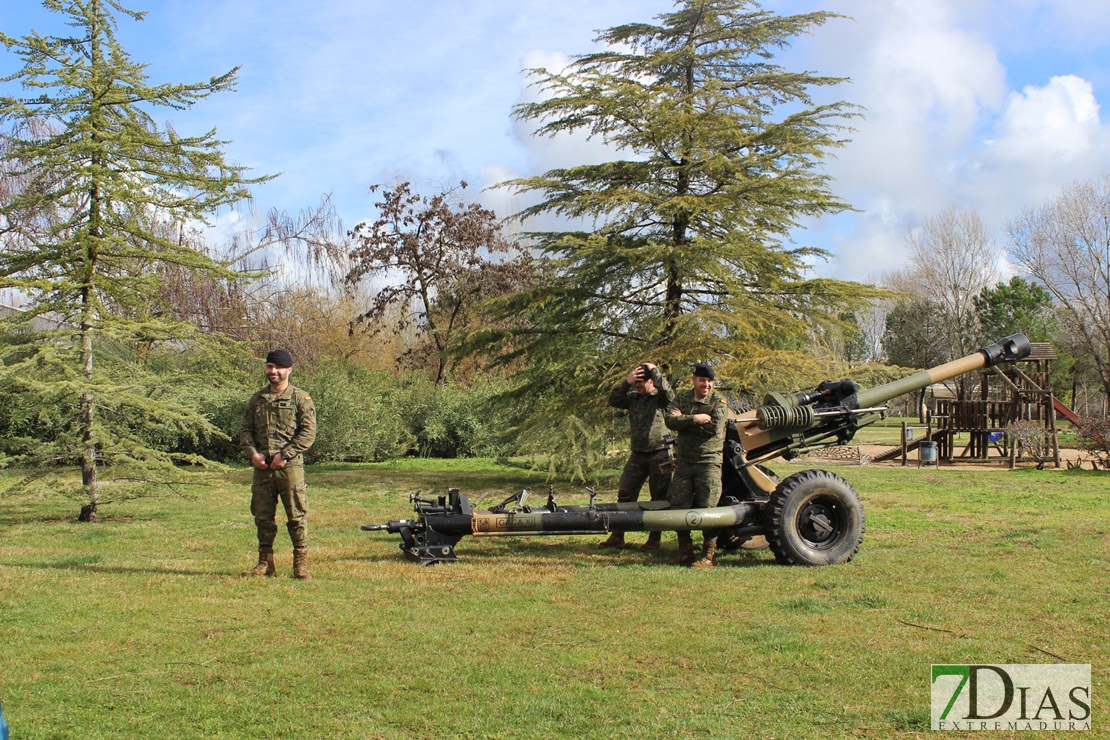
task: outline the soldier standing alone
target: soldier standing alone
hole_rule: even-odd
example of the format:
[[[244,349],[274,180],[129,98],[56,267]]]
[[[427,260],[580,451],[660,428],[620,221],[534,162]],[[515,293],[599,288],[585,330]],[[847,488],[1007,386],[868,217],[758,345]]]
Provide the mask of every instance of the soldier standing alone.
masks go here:
[[[270,386],[255,393],[247,403],[240,432],[240,443],[254,469],[251,491],[251,511],[256,523],[259,554],[258,564],[242,576],[271,576],[275,574],[273,547],[277,531],[276,515],[279,499],[286,511],[288,529],[294,550],[294,577],[308,580],[306,536],[307,520],[306,489],[302,454],[312,446],[316,432],[315,410],[311,397],[302,390],[290,385],[289,378],[293,361],[286,350],[275,350],[267,354],[265,373]]]
[[[692,381],[693,389],[680,394],[675,401],[676,406],[665,419],[666,426],[678,433],[676,468],[669,495],[672,509],[704,508],[717,505],[721,492],[722,460],[725,428],[728,412],[725,400],[714,390],[715,374],[710,366],[698,362],[694,367]],[[679,554],[672,564],[708,567],[713,565],[718,530],[705,530],[703,534],[703,548],[700,559],[694,554],[691,532],[678,532]]]
[[[650,362],[639,365],[630,372],[626,380],[614,387],[608,399],[609,406],[629,410],[631,452],[618,484],[618,503],[636,502],[644,482],[648,481],[651,501],[665,501],[671,479],[672,463],[665,441],[665,414],[674,402],[674,392],[657,367]],[[625,532],[616,530],[598,546],[619,548],[624,545]],[[660,549],[661,532],[650,532],[647,540],[641,547],[645,552]]]

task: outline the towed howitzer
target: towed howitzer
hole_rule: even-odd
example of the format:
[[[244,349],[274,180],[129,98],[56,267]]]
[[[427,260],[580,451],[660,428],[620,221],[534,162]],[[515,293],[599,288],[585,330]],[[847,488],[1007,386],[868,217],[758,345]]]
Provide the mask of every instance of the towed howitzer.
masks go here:
[[[780,563],[817,566],[849,562],[859,550],[865,529],[865,516],[859,495],[846,480],[828,471],[813,469],[796,472],[781,481],[761,463],[780,457],[787,459],[807,450],[849,443],[857,430],[882,418],[886,410],[882,404],[901,395],[980,369],[1028,357],[1031,348],[1026,336],[1017,333],[961,358],[864,391],[852,380],[824,381],[811,393],[769,395],[761,407],[732,417],[727,421],[722,466],[722,495],[716,507],[697,509],[671,509],[666,501],[595,504],[593,491],[588,505],[559,506],[550,486],[546,503],[536,508],[526,504],[530,489],[524,489],[485,511],[478,511],[456,487],[434,500],[410,495],[417,517],[361,526],[364,531],[386,531],[401,535],[404,557],[424,565],[457,560],[454,547],[463,536],[600,535],[615,531],[669,531],[718,530],[718,546],[731,551],[762,535]]]

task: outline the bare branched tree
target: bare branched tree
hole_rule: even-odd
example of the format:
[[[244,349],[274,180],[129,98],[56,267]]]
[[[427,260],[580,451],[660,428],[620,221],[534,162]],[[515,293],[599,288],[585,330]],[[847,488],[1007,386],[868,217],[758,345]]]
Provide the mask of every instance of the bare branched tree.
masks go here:
[[[910,232],[907,237],[910,254],[911,289],[936,306],[939,313],[936,324],[945,340],[946,349],[951,358],[962,357],[975,350],[980,341],[974,298],[985,288],[995,284],[999,278],[998,268],[1001,251],[976,212],[948,209],[936,216],[924,220],[921,227]]]
[[[287,274],[282,276],[285,283],[320,284],[326,287],[341,287],[349,268],[346,258],[346,236],[343,224],[331,201],[331,195],[327,193],[315,207],[302,209],[296,215],[277,209],[268,210],[262,227],[248,229],[233,236],[225,257],[226,262],[248,271],[275,272],[275,254],[287,260]]]
[[[1054,200],[1036,209],[1030,209],[1009,224],[1010,254],[1016,263],[1051,293],[1057,306],[1057,315],[1064,332],[1071,337],[1078,359],[1089,362],[1097,371],[1105,393],[1110,399],[1110,173],[1090,181],[1070,185]]]
[[[914,367],[930,367],[968,354],[978,348],[981,336],[974,298],[986,287],[997,282],[1000,251],[976,212],[949,209],[927,220],[906,235],[910,263],[906,269],[883,277],[886,286],[902,295],[903,299],[889,308],[885,319],[886,327],[882,339],[886,359],[896,364]],[[952,381],[954,391],[963,399],[970,391],[969,378],[961,377]]]
[[[867,360],[871,362],[881,362],[886,360],[883,343],[883,337],[886,328],[887,318],[894,305],[893,299],[873,299],[867,306],[856,310],[855,315],[858,326],[864,342]]]

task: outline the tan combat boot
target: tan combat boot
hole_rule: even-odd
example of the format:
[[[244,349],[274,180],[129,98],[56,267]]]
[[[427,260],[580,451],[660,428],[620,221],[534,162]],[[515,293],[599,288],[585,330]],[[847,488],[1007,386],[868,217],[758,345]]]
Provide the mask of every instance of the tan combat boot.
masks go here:
[[[669,562],[673,565],[689,566],[698,558],[694,551],[692,538],[689,532],[678,532],[678,544],[679,548],[677,557]]]
[[[647,541],[641,545],[640,550],[646,552],[653,552],[661,550],[661,532],[654,531],[649,533]]]
[[[707,543],[703,548],[701,558],[691,564],[693,568],[709,568],[713,566],[716,547],[716,543]]]
[[[619,549],[624,547],[625,543],[625,533],[622,531],[613,531],[607,539],[598,544],[598,548],[614,548]]]
[[[250,570],[241,573],[241,577],[262,576],[274,576],[276,572],[274,563],[273,550],[271,549],[259,548],[259,557],[257,565]]]
[[[293,554],[294,558],[293,562],[294,574],[295,578],[307,580],[312,578],[307,569],[307,548],[295,548]]]

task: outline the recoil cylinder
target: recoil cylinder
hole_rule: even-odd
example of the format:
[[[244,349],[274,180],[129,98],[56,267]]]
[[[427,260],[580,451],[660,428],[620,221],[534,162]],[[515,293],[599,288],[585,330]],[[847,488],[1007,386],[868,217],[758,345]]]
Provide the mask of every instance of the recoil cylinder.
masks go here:
[[[814,411],[812,406],[772,406],[759,407],[757,413],[761,428],[767,430],[805,430],[814,423]]]

